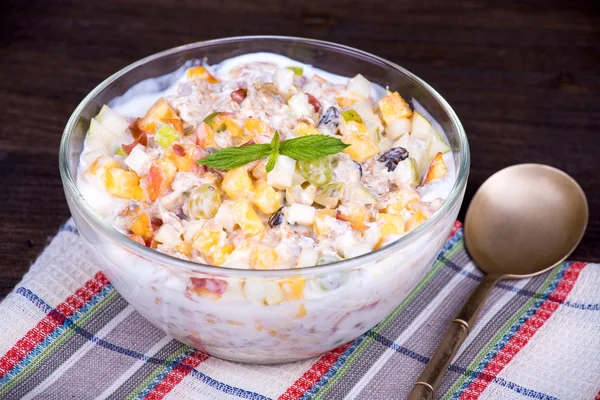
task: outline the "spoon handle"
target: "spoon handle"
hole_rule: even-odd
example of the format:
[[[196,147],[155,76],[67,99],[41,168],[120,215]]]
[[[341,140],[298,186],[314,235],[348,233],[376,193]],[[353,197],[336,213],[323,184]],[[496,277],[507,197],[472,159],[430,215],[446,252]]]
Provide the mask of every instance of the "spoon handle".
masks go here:
[[[415,385],[409,395],[408,400],[432,400],[449,365],[467,336],[475,322],[481,308],[494,285],[501,277],[497,275],[486,275],[483,280],[471,294],[453,320],[444,337],[427,365],[419,377]]]

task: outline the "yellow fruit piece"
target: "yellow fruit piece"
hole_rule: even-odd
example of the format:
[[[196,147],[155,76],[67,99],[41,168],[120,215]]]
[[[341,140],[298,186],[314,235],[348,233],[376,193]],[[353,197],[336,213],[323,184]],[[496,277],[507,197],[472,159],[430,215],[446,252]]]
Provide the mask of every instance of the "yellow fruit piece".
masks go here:
[[[330,229],[329,225],[325,221],[327,217],[336,218],[336,210],[332,209],[317,209],[315,217],[313,224],[313,228],[318,236],[323,236],[327,235]]]
[[[249,118],[244,121],[244,129],[250,137],[255,137],[259,135],[267,135],[271,137],[274,132],[272,128],[268,124],[262,120],[258,118]]]
[[[254,191],[254,187],[246,169],[243,167],[238,168],[227,171],[222,182],[222,188],[229,197],[234,200],[241,198],[250,198]]]
[[[138,126],[142,131],[154,134],[157,127],[162,124],[169,124],[178,131],[182,133],[182,123],[175,109],[174,110],[164,98],[159,98],[148,111],[144,117],[138,122]]]
[[[129,228],[131,232],[144,238],[145,239],[149,239],[153,236],[153,231],[149,214],[146,212],[141,212],[133,222]]]
[[[240,227],[245,236],[249,237],[262,234],[264,230],[264,226],[262,221],[249,202],[244,199],[239,199],[232,205],[232,214],[235,221]]]
[[[176,166],[177,170],[185,172],[189,172],[194,164],[195,162],[193,158],[194,150],[193,145],[174,145],[182,148],[184,154],[181,156],[174,152],[174,146],[168,148],[163,152],[162,158],[170,161]]]
[[[282,196],[280,192],[276,190],[268,184],[266,180],[260,179],[255,182],[255,192],[252,201],[259,209],[263,214],[272,214],[276,212],[281,205]]]
[[[304,278],[300,277],[294,277],[294,278],[282,280],[280,281],[280,285],[284,293],[285,301],[291,301],[305,298],[304,297],[304,292],[305,282]]]
[[[226,260],[228,255],[232,253],[234,249],[234,246],[230,244],[226,244],[226,233],[221,230],[216,230],[209,227],[203,227],[199,232],[197,237],[192,245],[193,248],[199,251],[206,260],[212,265],[221,266]]]
[[[260,244],[255,244],[252,248],[251,257],[250,262],[254,269],[263,270],[274,269],[276,266],[278,257],[276,251],[268,245]]]
[[[379,153],[379,148],[372,140],[365,125],[355,121],[350,121],[345,124],[343,143],[351,145],[342,151],[349,155],[351,159],[359,163],[362,163],[375,155]]]
[[[403,215],[382,213],[378,215],[377,220],[380,225],[379,233],[383,239],[391,235],[400,235],[404,233],[404,218],[401,216]]]
[[[435,179],[439,179],[445,176],[447,172],[447,169],[444,162],[443,155],[440,151],[434,158],[430,165],[427,173],[423,181],[423,185]]]
[[[344,109],[350,107],[359,100],[360,100],[360,98],[349,93],[339,93],[341,94],[336,94],[335,98],[339,106]]]
[[[412,117],[412,111],[409,106],[404,99],[400,96],[398,92],[393,92],[379,101],[379,108],[383,118],[385,122],[388,126],[393,122],[399,119],[408,118]]]
[[[313,126],[308,124],[304,122],[300,122],[295,128],[293,133],[297,136],[319,135],[323,133]]]
[[[108,169],[115,168],[120,168],[120,164],[110,156],[102,156],[97,158],[86,172],[94,175],[103,176]]]
[[[351,205],[341,206],[337,209],[336,218],[345,221],[358,224],[364,223],[367,219],[367,212],[366,208],[360,206],[355,204],[349,204]]]
[[[191,257],[193,248],[191,244],[183,242],[182,242],[176,246],[176,250],[181,253],[185,255],[187,257]]]
[[[415,212],[411,218],[406,222],[405,227],[405,232],[409,232],[415,229],[427,220],[427,218],[424,213],[420,210]]]
[[[221,113],[211,118],[208,124],[214,131],[219,132],[226,130],[228,130],[232,137],[239,137],[243,136],[244,132],[241,126],[236,122],[235,118],[232,114],[226,113]]]
[[[139,182],[139,177],[134,171],[126,171],[120,168],[111,168],[106,170],[104,177],[104,183],[107,192],[121,198],[134,199],[140,195]]]
[[[217,147],[217,145],[214,137],[215,133],[213,129],[205,122],[201,122],[195,133],[196,139],[197,144],[204,148],[211,147]]]
[[[420,201],[420,195],[416,190],[408,186],[402,188],[391,193],[388,198],[384,211],[388,213],[398,214],[399,213],[410,205],[411,203]]]
[[[187,78],[191,80],[197,79],[201,79],[206,81],[209,83],[214,84],[219,83],[218,79],[212,76],[206,68],[202,66],[198,66],[190,68],[186,71]]]
[[[304,305],[305,304],[301,304],[299,308],[298,312],[295,317],[296,319],[300,319],[306,316],[307,314],[306,309]]]

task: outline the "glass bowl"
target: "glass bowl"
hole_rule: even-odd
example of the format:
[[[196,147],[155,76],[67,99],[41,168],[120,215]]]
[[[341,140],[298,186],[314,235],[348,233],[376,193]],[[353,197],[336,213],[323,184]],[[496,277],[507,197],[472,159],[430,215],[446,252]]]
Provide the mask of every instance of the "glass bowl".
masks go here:
[[[425,82],[396,64],[362,51],[329,42],[290,37],[257,36],[228,38],[185,45],[150,56],[123,69],[100,84],[79,104],[66,125],[60,147],[60,172],[69,207],[80,234],[90,244],[97,263],[121,295],[142,315],[169,335],[197,349],[223,359],[249,363],[279,363],[295,361],[319,355],[354,339],[380,322],[403,301],[431,267],[450,232],[460,208],[469,173],[469,151],[467,139],[461,123],[447,102]],[[456,166],[457,179],[448,198],[437,212],[421,226],[395,242],[363,256],[331,264],[300,269],[272,270],[243,270],[202,265],[175,258],[134,242],[115,229],[92,210],[78,190],[75,179],[84,138],[91,118],[98,113],[102,105],[121,95],[138,82],[153,77],[159,77],[177,70],[188,61],[206,58],[211,65],[231,57],[258,51],[277,53],[343,76],[353,76],[360,73],[371,81],[398,91],[407,99],[416,99],[440,124],[450,141]],[[244,291],[252,291],[260,296],[276,296],[277,302],[245,300]],[[211,288],[225,286],[226,290],[220,297],[210,292]]]

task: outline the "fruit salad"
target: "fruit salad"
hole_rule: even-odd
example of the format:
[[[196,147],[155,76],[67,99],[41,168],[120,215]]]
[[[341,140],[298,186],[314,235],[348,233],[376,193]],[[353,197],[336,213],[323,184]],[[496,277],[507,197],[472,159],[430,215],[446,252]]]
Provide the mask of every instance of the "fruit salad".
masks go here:
[[[454,181],[454,168],[449,146],[442,132],[438,131],[424,110],[418,111],[394,88],[383,89],[359,74],[343,83],[295,65],[285,67],[266,61],[255,61],[236,65],[225,70],[204,64],[189,67],[167,95],[160,96],[135,119],[105,105],[91,122],[81,159],[79,183],[94,193],[86,198],[96,210],[132,240],[175,257],[203,264],[233,268],[266,270],[299,268],[326,264],[359,256],[385,246],[417,228],[439,208],[445,196],[425,196]]]

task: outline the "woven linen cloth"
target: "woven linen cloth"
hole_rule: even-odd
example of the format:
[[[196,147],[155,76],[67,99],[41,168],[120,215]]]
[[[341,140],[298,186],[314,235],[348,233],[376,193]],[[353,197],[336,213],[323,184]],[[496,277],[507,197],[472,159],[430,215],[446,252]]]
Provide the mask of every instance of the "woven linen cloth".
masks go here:
[[[70,221],[59,232],[15,289],[0,305],[0,397],[10,399],[258,399],[404,399],[443,335],[454,315],[482,277],[465,253],[461,226],[458,222],[431,271],[396,310],[377,326],[352,342],[318,358],[289,364],[262,366],[231,363],[197,352],[165,335],[142,317],[120,296],[93,262],[88,247]],[[501,282],[494,288],[471,334],[451,364],[438,393],[442,399],[600,399],[600,265],[566,261],[548,273],[529,279]]]

